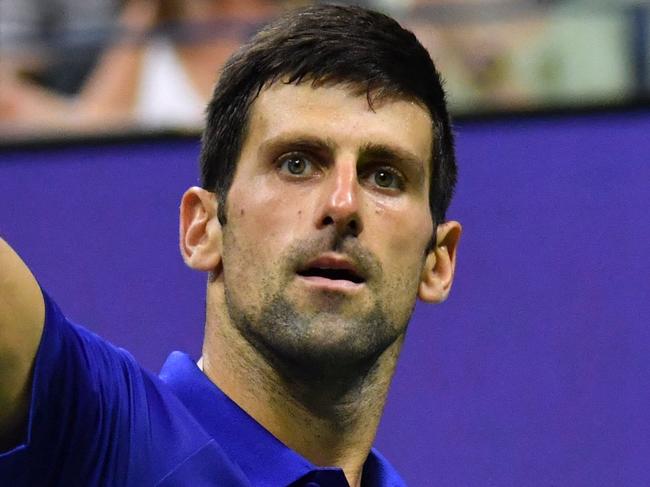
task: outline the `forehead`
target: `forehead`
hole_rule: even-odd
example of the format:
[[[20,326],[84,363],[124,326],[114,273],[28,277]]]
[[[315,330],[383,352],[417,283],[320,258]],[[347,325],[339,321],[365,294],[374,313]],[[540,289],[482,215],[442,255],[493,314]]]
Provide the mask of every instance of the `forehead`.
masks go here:
[[[310,83],[290,84],[276,82],[262,90],[252,106],[245,146],[258,145],[275,138],[307,137],[321,138],[331,142],[340,149],[352,149],[374,144],[378,144],[411,154],[421,161],[428,173],[433,141],[433,124],[428,110],[415,101],[394,97],[385,97],[374,100],[370,107],[366,93],[342,84],[314,86]]]

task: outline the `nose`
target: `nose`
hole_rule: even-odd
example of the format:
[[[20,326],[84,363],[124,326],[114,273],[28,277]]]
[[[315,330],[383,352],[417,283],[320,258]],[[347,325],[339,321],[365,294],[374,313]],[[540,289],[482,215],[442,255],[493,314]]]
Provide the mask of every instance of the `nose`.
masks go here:
[[[350,158],[346,160],[337,162],[331,170],[324,185],[320,210],[317,224],[319,228],[334,226],[339,235],[347,235],[358,236],[362,230],[362,224],[359,212],[359,184],[357,179],[356,160]]]

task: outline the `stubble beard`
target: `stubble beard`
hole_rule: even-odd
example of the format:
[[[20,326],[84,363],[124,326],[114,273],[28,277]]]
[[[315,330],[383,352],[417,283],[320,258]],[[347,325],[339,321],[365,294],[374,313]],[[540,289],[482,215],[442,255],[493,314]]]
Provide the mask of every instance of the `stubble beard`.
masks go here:
[[[349,296],[333,292],[320,296],[327,305],[308,310],[300,309],[286,290],[295,276],[292,272],[285,278],[268,276],[260,281],[262,307],[255,309],[247,307],[236,294],[238,282],[230,282],[229,273],[224,273],[224,286],[226,307],[231,322],[256,351],[278,372],[290,381],[322,387],[335,384],[351,386],[368,375],[381,355],[394,343],[400,345],[415,303],[415,290],[410,302],[400,303],[398,311],[385,308],[393,303],[381,298],[405,295],[410,282],[397,282],[381,296],[376,295],[358,312],[352,312],[345,303]],[[295,262],[299,262],[321,251],[335,249],[353,256],[377,282],[381,282],[383,271],[377,259],[357,244],[337,239],[324,249],[322,242],[302,242],[289,249],[273,268],[293,269]]]

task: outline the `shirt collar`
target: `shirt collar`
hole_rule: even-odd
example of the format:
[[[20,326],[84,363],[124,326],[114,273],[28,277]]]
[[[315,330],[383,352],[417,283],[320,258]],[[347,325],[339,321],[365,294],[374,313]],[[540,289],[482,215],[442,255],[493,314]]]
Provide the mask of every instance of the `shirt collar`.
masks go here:
[[[344,475],[339,468],[321,468],[315,466],[285,445],[249,415],[227,396],[202,372],[188,355],[180,352],[173,352],[166,361],[160,373],[160,377],[172,390],[203,427],[209,435],[213,437],[230,458],[237,463],[254,486],[270,486],[289,485],[304,476],[316,473],[320,476],[334,477]],[[376,450],[372,449],[364,466],[363,477],[363,486],[382,487],[401,487],[406,486],[395,470]]]

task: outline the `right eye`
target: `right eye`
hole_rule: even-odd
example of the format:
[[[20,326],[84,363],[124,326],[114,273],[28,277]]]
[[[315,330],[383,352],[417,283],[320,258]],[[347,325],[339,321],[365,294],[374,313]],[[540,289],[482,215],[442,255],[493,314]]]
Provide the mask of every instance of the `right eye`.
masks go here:
[[[283,155],[279,160],[279,166],[281,171],[294,176],[309,176],[313,174],[315,170],[314,165],[309,158],[302,154],[296,153]]]

